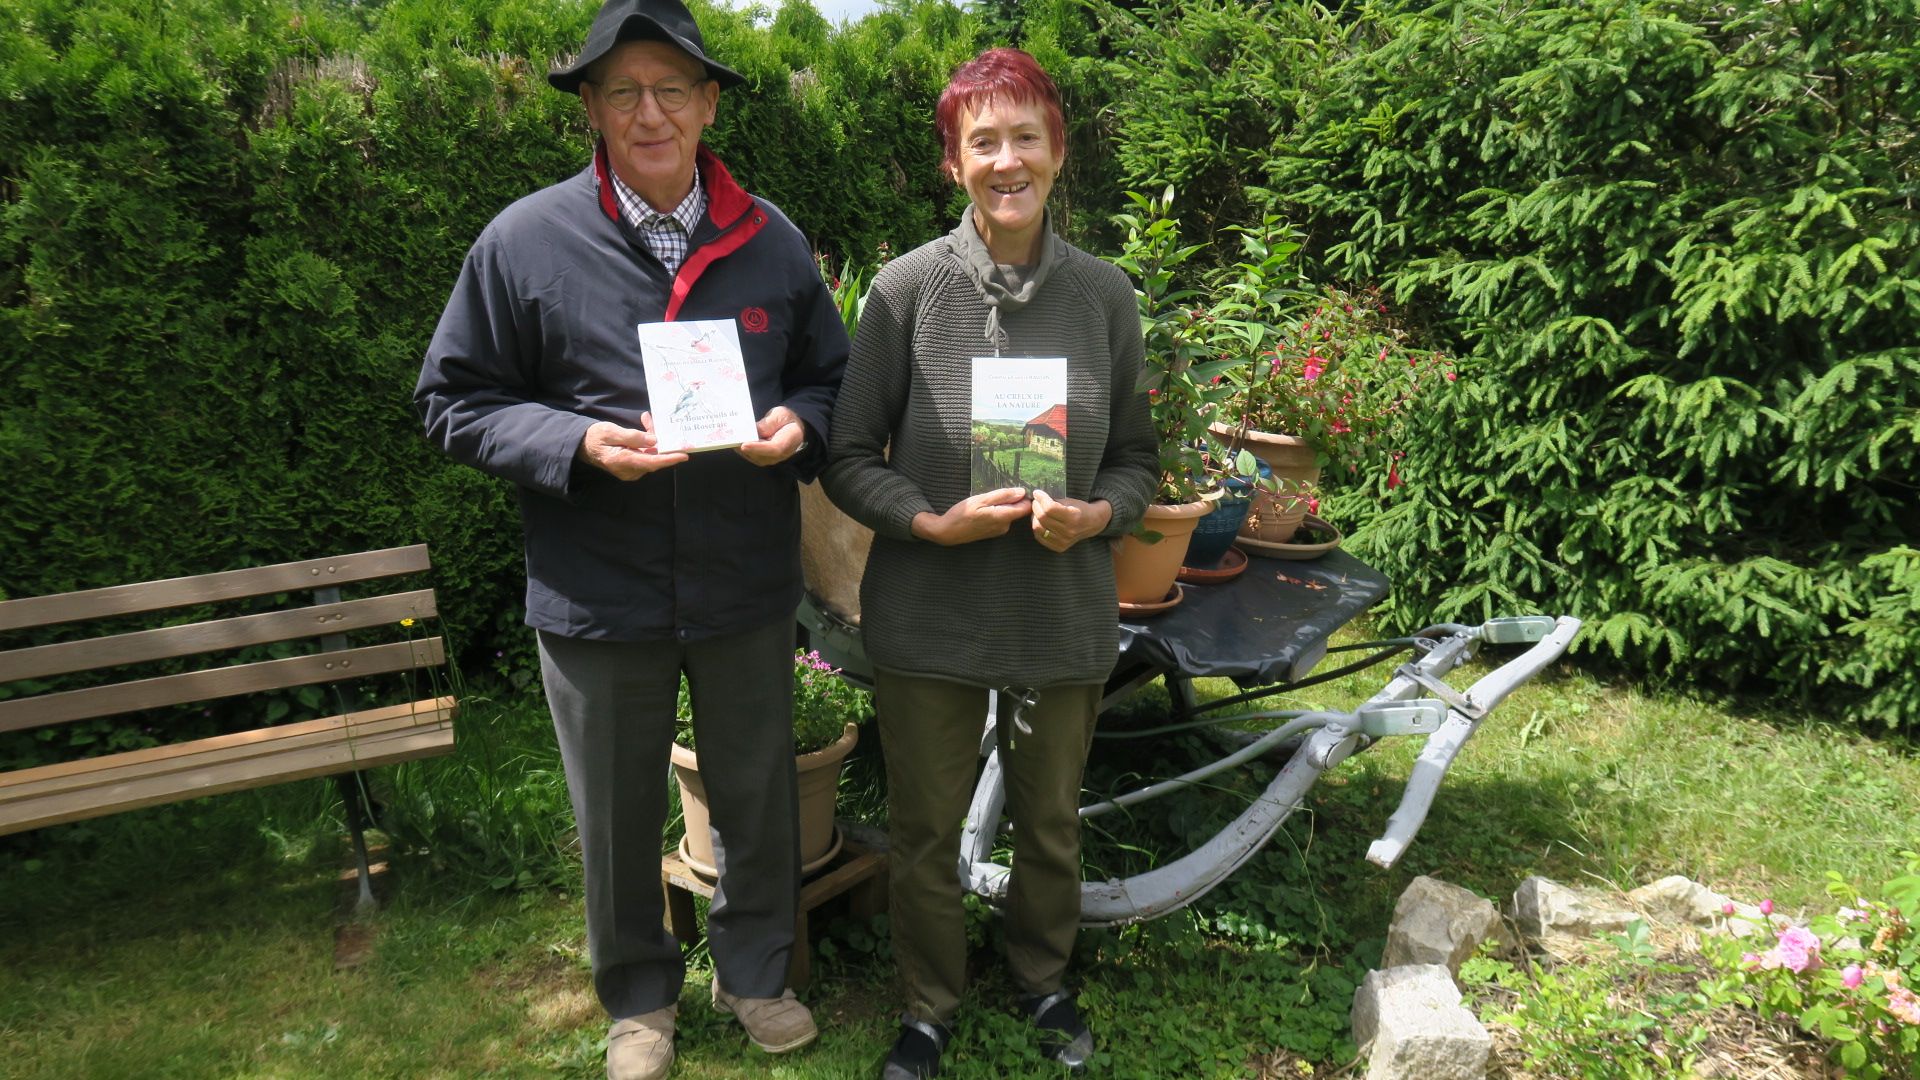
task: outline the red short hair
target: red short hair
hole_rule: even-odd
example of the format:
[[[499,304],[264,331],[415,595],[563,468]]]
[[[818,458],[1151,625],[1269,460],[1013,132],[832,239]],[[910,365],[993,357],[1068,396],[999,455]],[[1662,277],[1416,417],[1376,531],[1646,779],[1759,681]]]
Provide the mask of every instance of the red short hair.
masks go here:
[[[960,135],[959,126],[962,111],[978,111],[985,102],[997,99],[1008,103],[1040,105],[1045,117],[1048,136],[1055,154],[1065,155],[1064,117],[1057,86],[1031,55],[1013,47],[990,48],[955,69],[935,108],[935,125],[943,146],[942,169],[949,174],[957,165]]]

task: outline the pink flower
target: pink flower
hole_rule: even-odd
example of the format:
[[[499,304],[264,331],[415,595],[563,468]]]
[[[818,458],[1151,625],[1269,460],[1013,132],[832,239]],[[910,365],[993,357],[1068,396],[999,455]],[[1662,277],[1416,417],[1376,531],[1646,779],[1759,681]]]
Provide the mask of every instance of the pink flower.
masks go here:
[[[1444,378],[1449,382],[1453,382],[1457,380],[1457,374],[1451,370],[1445,372]]]
[[[1730,901],[1723,903],[1721,908],[1723,915],[1730,916],[1734,914],[1736,909],[1734,904]]]
[[[1841,973],[1841,981],[1843,986],[1850,990],[1859,988],[1864,980],[1864,972],[1858,964],[1847,966]]]
[[[1772,899],[1763,899],[1759,905],[1759,909],[1763,915],[1771,915],[1774,909],[1774,905]]]
[[[1309,496],[1307,500],[1308,512],[1312,514],[1317,514],[1320,507],[1320,502],[1318,498],[1314,496]]]
[[[1324,369],[1324,360],[1316,353],[1310,352],[1305,361],[1303,369],[1303,376],[1306,381],[1314,381],[1321,375]]]
[[[1889,992],[1886,1008],[1889,1013],[1906,1024],[1920,1025],[1920,999],[1910,989],[1903,987],[1894,987]]]
[[[1800,973],[1819,965],[1819,939],[1810,931],[1801,927],[1790,927],[1779,932],[1777,945],[1761,960],[1764,968],[1784,967],[1795,973]]]
[[[1838,920],[1847,922],[1858,921],[1865,921],[1869,914],[1860,908],[1848,907],[1842,907],[1836,913]]]
[[[1757,967],[1762,965],[1762,957],[1758,954],[1751,952],[1742,953],[1741,963],[1746,967],[1750,968]]]

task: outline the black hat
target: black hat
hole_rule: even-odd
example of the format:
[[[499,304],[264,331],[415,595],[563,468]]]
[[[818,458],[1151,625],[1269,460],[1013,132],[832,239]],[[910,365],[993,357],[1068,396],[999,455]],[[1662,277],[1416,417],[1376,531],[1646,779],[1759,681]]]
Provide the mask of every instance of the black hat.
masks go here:
[[[705,56],[702,33],[681,0],[606,0],[595,18],[584,46],[570,66],[549,71],[548,81],[556,90],[576,94],[588,67],[622,41],[663,40],[672,43],[702,63],[710,77],[723,87],[737,86],[744,81],[743,76]]]

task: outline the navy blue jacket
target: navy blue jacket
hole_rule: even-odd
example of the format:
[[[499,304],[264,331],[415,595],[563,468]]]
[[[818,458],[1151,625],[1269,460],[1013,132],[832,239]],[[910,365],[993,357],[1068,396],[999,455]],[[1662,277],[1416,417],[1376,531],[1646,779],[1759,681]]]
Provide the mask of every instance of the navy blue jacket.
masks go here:
[[[415,393],[429,439],[452,457],[517,485],[527,561],[527,625],[570,637],[633,641],[674,637],[689,641],[750,629],[793,613],[801,597],[797,481],[810,479],[823,464],[830,414],[850,344],[802,234],[772,204],[748,195],[703,145],[698,160],[708,205],[677,275],[670,275],[619,215],[603,147],[581,174],[515,202],[490,223],[469,252],[428,349]],[[636,428],[650,406],[637,341],[637,324],[674,319],[735,319],[757,416],[785,403],[806,423],[809,447],[779,467],[757,467],[730,449],[698,453],[685,463],[626,482],[574,459],[587,428],[601,419]]]

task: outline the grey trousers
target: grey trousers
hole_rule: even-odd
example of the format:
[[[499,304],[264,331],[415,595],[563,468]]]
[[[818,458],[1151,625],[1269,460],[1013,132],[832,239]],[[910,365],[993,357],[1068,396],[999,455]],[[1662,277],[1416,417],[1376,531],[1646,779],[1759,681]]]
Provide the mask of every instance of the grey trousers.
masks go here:
[[[791,719],[793,622],[784,619],[767,627],[701,642],[653,641],[640,643],[585,640],[539,632],[542,671],[583,852],[588,943],[596,994],[612,1019],[636,1016],[676,1002],[685,979],[681,947],[665,927],[660,862],[679,675],[687,673],[704,785],[709,795],[719,878],[707,918],[707,936],[717,979],[728,992],[745,997],[778,997],[785,988],[797,912],[800,864]]]
[[[875,674],[875,701],[888,780],[890,921],[893,947],[907,999],[907,1011],[920,1020],[951,1025],[965,984],[967,951],[963,900],[958,871],[961,832],[976,778],[988,699],[986,689],[880,669]],[[1005,921],[1006,950],[1013,981],[1023,994],[1046,994],[1061,988],[1079,924],[1081,884],[1079,794],[1102,687],[1095,685],[1058,685],[1039,690],[1037,703],[1024,714],[1031,732],[999,730],[1008,809],[1013,822],[1013,855]],[[1011,721],[1012,706],[1002,699],[1002,723]]]

